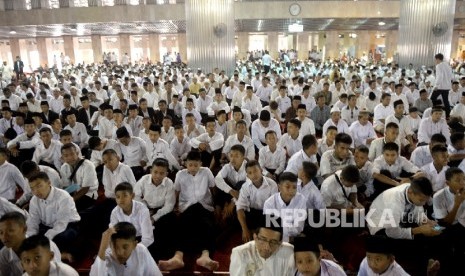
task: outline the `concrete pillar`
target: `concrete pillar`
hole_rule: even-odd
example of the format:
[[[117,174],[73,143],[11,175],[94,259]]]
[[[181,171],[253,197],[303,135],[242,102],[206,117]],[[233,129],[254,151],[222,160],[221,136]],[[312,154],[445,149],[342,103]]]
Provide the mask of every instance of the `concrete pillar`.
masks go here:
[[[398,43],[399,59],[400,66],[404,67],[411,63],[416,67],[423,65],[430,66],[435,65],[434,55],[438,53],[442,53],[447,61],[451,54],[452,33],[454,26],[454,20],[456,0],[418,0],[412,1],[402,0],[400,6],[399,29],[399,39]]]
[[[75,60],[74,42],[73,37],[71,36],[63,36],[64,42],[64,52],[65,56],[69,56],[71,63],[75,63],[76,59]]]
[[[5,0],[0,0],[0,11],[4,11],[5,9]]]
[[[10,45],[10,47],[13,59],[14,61],[16,58],[16,56],[20,56],[20,50],[19,39],[15,38],[11,38],[9,39]]]
[[[47,49],[46,40],[44,37],[37,37],[36,39],[37,45],[37,49],[39,53],[39,57],[40,65],[43,66],[47,63],[50,67],[52,65],[48,64],[48,53]]]
[[[121,59],[117,62],[119,63],[124,54],[126,53],[131,57],[132,57],[131,53],[131,49],[130,36],[127,34],[120,34],[119,37],[119,57],[117,58]]]
[[[247,59],[247,54],[249,46],[249,34],[245,32],[240,32],[242,33],[237,33],[238,38],[237,39],[238,53],[238,57],[239,59],[243,59],[243,58]]]
[[[274,32],[270,32],[269,34],[268,32],[268,42],[266,46],[267,50],[268,50],[270,55],[273,59],[277,59],[279,56],[279,52],[278,45],[279,47],[278,33]]]
[[[454,59],[459,57],[460,55],[458,48],[460,33],[458,30],[454,30],[452,35],[451,46],[451,59]]]
[[[339,36],[338,31],[329,31],[327,32],[326,33],[326,43],[325,41],[326,54],[325,58],[327,58],[334,59],[339,58]]]
[[[234,0],[187,0],[185,4],[187,49],[187,58],[191,68],[202,68],[204,72],[212,72],[215,67],[220,68],[225,70],[229,76],[235,68],[235,49],[234,30],[235,26],[234,17]]]
[[[303,59],[308,59],[309,45],[309,33],[305,32],[301,33],[299,33],[298,38],[297,48],[298,54],[298,59],[305,60]]]
[[[159,36],[160,35],[151,33],[151,34],[148,35],[148,40],[150,52],[149,60],[153,63],[160,61],[160,51],[159,49],[160,45]]]
[[[396,30],[392,31],[390,31],[386,33],[386,57],[389,58],[394,58],[397,53],[398,35],[398,31]]]
[[[94,60],[95,63],[99,63],[103,62],[103,60],[102,53],[103,55],[102,48],[102,43],[101,36],[99,35],[91,35],[92,43],[92,48],[93,52]]]
[[[370,40],[371,40],[369,31],[361,31],[357,32],[357,40],[356,53],[356,57],[362,57],[362,56],[364,52],[367,56],[368,55],[370,48]]]
[[[187,38],[186,33],[179,33],[177,36],[178,46],[178,50],[181,56],[181,60],[184,62],[188,61],[187,60],[187,50],[188,52]]]

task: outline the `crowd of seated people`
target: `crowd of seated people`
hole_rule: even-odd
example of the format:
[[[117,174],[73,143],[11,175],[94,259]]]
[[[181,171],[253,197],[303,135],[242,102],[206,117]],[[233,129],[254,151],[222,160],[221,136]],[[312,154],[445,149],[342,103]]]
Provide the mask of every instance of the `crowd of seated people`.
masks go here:
[[[164,66],[157,64],[102,64],[67,66],[61,72],[53,68],[9,80],[1,92],[0,149],[0,275],[19,275],[36,271],[66,271],[67,275],[77,275],[72,267],[80,256],[84,242],[99,240],[100,245],[89,275],[161,275],[161,271],[173,271],[185,267],[185,255],[194,256],[199,267],[213,271],[221,267],[213,254],[224,236],[241,233],[231,254],[230,275],[344,275],[348,272],[363,275],[408,275],[399,262],[414,263],[423,273],[453,275],[465,258],[465,125],[465,78],[455,73],[438,53],[436,69],[399,68],[395,63],[362,64],[356,60],[323,62],[276,60],[264,69],[258,61],[241,61],[230,77],[218,69],[211,72],[193,71],[179,64]],[[348,259],[339,247],[348,239],[366,235],[366,258],[354,267],[344,267]],[[329,225],[327,217],[332,215],[352,226]]]

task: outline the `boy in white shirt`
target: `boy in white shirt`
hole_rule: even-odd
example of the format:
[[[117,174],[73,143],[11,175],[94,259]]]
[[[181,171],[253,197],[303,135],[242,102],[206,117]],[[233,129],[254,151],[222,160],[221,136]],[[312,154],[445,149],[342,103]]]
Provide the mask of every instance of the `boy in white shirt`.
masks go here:
[[[202,158],[202,165],[211,169],[220,164],[221,153],[224,143],[224,136],[220,133],[216,132],[216,122],[214,117],[210,117],[205,120],[206,122],[206,131],[208,132],[202,134],[197,137],[193,137],[189,142],[192,148],[198,149],[200,151]]]
[[[300,133],[301,123],[298,119],[294,118],[290,120],[289,120],[287,124],[287,133],[283,134],[279,140],[278,145],[284,148],[286,152],[286,159],[290,158],[291,156],[302,149],[302,142],[301,142],[303,135]]]
[[[233,145],[229,153],[229,163],[224,165],[215,178],[216,186],[218,190],[215,196],[215,203],[218,214],[221,214],[221,218],[224,222],[234,214],[235,201],[239,198],[239,191],[246,180],[246,172],[245,168],[246,162],[244,157],[245,153],[245,148],[241,145]]]
[[[373,171],[373,166],[372,162],[368,160],[369,151],[366,146],[361,145],[355,149],[354,158],[355,164],[359,170],[360,176],[360,180],[357,184],[357,193],[358,199],[363,205],[367,204],[366,199],[369,198],[374,191],[373,184],[373,176],[372,169]]]
[[[327,130],[326,135],[318,140],[318,158],[320,159],[324,152],[334,149],[335,143],[335,138],[337,134],[337,127],[333,126],[329,126]]]
[[[366,256],[361,263],[359,271],[357,276],[384,275],[409,276],[409,274],[396,262],[394,254],[394,249],[390,241],[386,238],[382,236],[371,236],[366,239],[365,245],[366,247]]]
[[[148,208],[143,203],[134,200],[135,195],[133,191],[133,184],[126,182],[122,182],[115,187],[115,194],[117,205],[113,210],[111,214],[109,227],[112,227],[119,222],[130,222],[136,229],[136,239],[140,241],[144,246],[148,247],[154,242],[153,228]]]
[[[90,276],[111,275],[122,275],[143,276],[148,275],[163,276],[148,250],[143,244],[137,242],[136,237],[137,230],[130,222],[120,222],[108,229],[103,233],[97,258],[91,268]]]
[[[105,192],[105,197],[108,199],[115,199],[115,188],[119,183],[126,182],[130,183],[132,185],[136,185],[136,180],[130,167],[120,162],[120,160],[115,150],[111,149],[106,149],[102,154],[102,159],[104,166],[102,182]]]
[[[264,171],[264,175],[275,180],[284,171],[286,160],[286,154],[285,149],[277,144],[277,136],[274,130],[270,130],[266,132],[265,137],[267,146],[261,148],[259,152],[259,160],[260,166]]]
[[[430,180],[433,186],[433,192],[436,192],[444,187],[446,182],[445,175],[446,172],[449,167],[448,165],[449,156],[448,151],[446,146],[440,145],[436,145],[431,149],[431,153],[433,158],[432,162],[422,167],[421,169],[424,173],[426,178]]]
[[[353,165],[355,164],[352,152],[349,150],[352,144],[352,139],[350,135],[345,133],[338,133],[335,138],[335,144],[334,149],[324,152],[321,157],[320,164],[320,173],[323,178],[325,178],[337,171],[348,165]]]
[[[310,134],[315,135],[315,126],[313,120],[311,119],[307,116],[307,112],[306,105],[304,104],[299,104],[298,108],[297,109],[297,116],[296,118],[301,122],[301,126],[299,130],[300,134],[303,136]]]
[[[279,217],[283,220],[285,219],[287,226],[283,226],[283,241],[287,242],[302,233],[307,216],[307,200],[301,193],[297,192],[297,183],[298,179],[296,175],[290,172],[283,172],[279,178],[279,192],[273,195],[265,201],[263,211],[265,215],[271,215]]]
[[[171,169],[180,170],[181,168],[177,160],[173,155],[169,148],[168,142],[160,138],[161,130],[161,126],[154,124],[152,124],[149,129],[149,137],[150,141],[146,144],[147,148],[147,158],[149,166],[152,164],[155,159],[159,158],[163,158],[169,161]]]
[[[463,203],[465,200],[465,174],[461,169],[452,167],[445,172],[446,186],[442,189],[436,192],[433,197],[433,203],[434,217],[440,225],[446,227],[444,233],[447,239],[447,246],[453,248],[455,252],[454,261],[450,262],[460,265],[461,257],[465,251],[465,242],[463,238],[465,234],[465,204]]]
[[[222,162],[227,162],[229,152],[234,145],[240,144],[245,148],[246,152],[245,156],[247,160],[255,160],[255,150],[252,139],[246,135],[248,131],[246,122],[241,119],[235,125],[235,133],[229,136],[225,142],[222,152]]]
[[[345,210],[347,214],[353,214],[355,209],[363,209],[363,206],[358,202],[357,193],[357,188],[356,184],[360,181],[360,175],[356,165],[349,165],[338,171],[323,181],[321,188],[321,193],[325,204],[328,209],[336,209]]]
[[[175,138],[171,141],[170,145],[170,149],[174,157],[176,158],[180,165],[184,165],[184,161],[188,153],[191,149],[191,147],[189,143],[190,139],[189,138],[184,136],[184,130],[182,125],[177,125],[174,127],[175,131]]]
[[[242,186],[239,193],[239,197],[236,203],[237,216],[242,229],[242,238],[243,242],[249,242],[252,238],[252,234],[258,226],[258,223],[263,214],[263,209],[265,201],[274,194],[278,192],[278,188],[276,182],[270,178],[263,176],[261,168],[259,164],[256,160],[249,160],[246,165],[247,180]]]
[[[170,117],[172,116],[166,115],[163,119],[162,123],[161,134],[160,133],[161,138],[170,144],[171,142],[175,137],[175,131],[173,126],[172,128],[172,122],[173,118]]]
[[[79,274],[70,266],[60,261],[54,260],[54,253],[51,249],[50,242],[45,236],[39,235],[33,235],[24,240],[19,249],[19,256],[20,256],[22,265],[25,271],[24,276],[43,275],[55,275],[78,276]]]
[[[43,234],[48,238],[54,241],[63,253],[64,256],[66,252],[68,260],[72,259],[70,252],[74,249],[73,244],[78,234],[74,226],[81,220],[72,197],[65,191],[51,186],[50,180],[47,174],[43,172],[39,172],[29,178],[29,182],[31,190],[34,195],[30,202],[29,211],[30,215],[27,221],[27,236],[39,234]]]
[[[323,259],[321,255],[321,251],[319,245],[308,237],[298,237],[293,241],[294,247],[294,254],[296,270],[294,276],[314,275],[327,276],[346,276],[346,274],[339,264],[327,259]]]
[[[154,227],[154,242],[149,250],[156,261],[163,259],[168,258],[174,254],[175,249],[172,241],[177,238],[173,230],[176,226],[176,216],[173,211],[176,200],[174,185],[171,179],[167,177],[169,169],[169,164],[167,160],[162,158],[157,158],[153,163],[150,173],[142,177],[136,184],[134,188],[135,195],[135,199],[147,205],[150,213],[150,218]]]
[[[179,210],[180,214],[178,220],[179,225],[178,229],[189,229],[189,233],[185,232],[178,235],[179,242],[175,254],[171,259],[164,261],[160,261],[159,265],[162,270],[172,270],[184,267],[183,257],[184,252],[188,250],[195,253],[202,252],[201,256],[196,261],[197,265],[201,266],[213,271],[219,268],[219,263],[210,258],[210,254],[214,247],[215,241],[213,229],[214,222],[212,192],[215,185],[214,176],[208,168],[202,167],[201,156],[199,152],[192,151],[187,154],[186,169],[180,171],[176,174],[175,187],[177,202],[175,209]]]
[[[395,143],[389,142],[384,145],[383,150],[383,154],[374,160],[373,165],[373,172],[374,182],[373,180],[374,192],[371,198],[375,198],[384,191],[394,186],[398,186],[404,183],[409,183],[411,178],[423,176],[423,174],[420,169],[413,164],[404,157],[399,155],[399,146]]]

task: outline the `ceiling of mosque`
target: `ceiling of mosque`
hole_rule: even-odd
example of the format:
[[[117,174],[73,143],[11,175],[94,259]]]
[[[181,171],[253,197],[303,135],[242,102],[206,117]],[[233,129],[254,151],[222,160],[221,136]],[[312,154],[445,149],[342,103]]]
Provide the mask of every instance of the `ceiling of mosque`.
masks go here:
[[[6,38],[13,37],[53,37],[67,35],[77,36],[100,35],[135,34],[157,33],[160,34],[181,33],[186,32],[186,22],[183,20],[165,20],[153,22],[117,22],[53,25],[16,26],[12,27],[0,26],[0,37]],[[289,24],[298,23],[304,25],[304,31],[344,30],[348,31],[363,30],[393,30],[398,28],[398,19],[394,18],[371,18],[369,19],[352,18],[348,19],[271,19],[261,20],[257,19],[235,20],[235,32],[287,32]],[[386,24],[381,27],[378,23],[383,22]]]

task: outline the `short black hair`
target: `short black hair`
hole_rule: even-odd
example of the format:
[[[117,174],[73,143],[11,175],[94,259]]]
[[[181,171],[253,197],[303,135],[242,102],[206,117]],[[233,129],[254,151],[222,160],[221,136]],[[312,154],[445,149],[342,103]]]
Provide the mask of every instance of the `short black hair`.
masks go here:
[[[441,61],[443,61],[444,57],[442,53],[439,53],[435,55],[435,59],[437,59]]]
[[[340,175],[344,180],[349,182],[353,184],[358,183],[360,180],[360,173],[358,169],[355,165],[347,165],[347,166],[343,168]]]
[[[356,150],[357,151],[367,154],[369,154],[369,149],[368,147],[364,145],[361,145],[357,147]]]
[[[307,161],[303,161],[302,164],[302,168],[303,172],[308,179],[311,179],[315,178],[318,172],[318,166],[312,162]]]
[[[295,118],[292,119],[287,122],[290,123],[294,125],[300,129],[301,127],[301,123],[302,125],[301,121]]]
[[[71,143],[66,143],[68,144],[63,145],[61,149],[61,153],[62,152],[65,150],[72,149],[76,149],[76,146],[75,145]]]
[[[426,196],[430,197],[433,195],[433,191],[432,184],[428,178],[424,177],[420,177],[416,178],[413,178],[411,181],[410,188],[414,194],[422,194]]]
[[[37,180],[42,180],[50,183],[50,180],[48,175],[44,172],[37,172],[30,176],[28,180],[29,180],[29,184],[30,183]]]
[[[453,132],[451,135],[450,140],[452,145],[456,144],[458,142],[463,140],[464,138],[465,140],[465,133],[463,132]]]
[[[383,154],[386,151],[394,151],[398,153],[399,151],[399,145],[397,143],[393,142],[390,142],[386,143],[383,147]]]
[[[96,136],[91,136],[88,141],[89,148],[92,150],[94,150],[100,145],[101,141],[100,137]]]
[[[34,235],[25,239],[22,243],[19,249],[18,256],[19,254],[20,257],[23,252],[32,250],[38,247],[42,247],[48,250],[50,250],[50,240],[46,237],[43,235]]]
[[[128,131],[125,126],[123,126],[121,127],[116,130],[116,134],[117,138],[125,138],[125,137],[129,138],[130,136],[129,132]]]
[[[123,191],[128,192],[132,194],[134,192],[133,187],[129,182],[121,182],[123,183],[119,183],[115,188],[115,194],[120,191]]]
[[[434,143],[438,143],[445,144],[447,143],[447,139],[446,138],[443,134],[439,133],[436,133],[432,135],[430,140],[430,144]]]
[[[236,151],[240,152],[243,157],[245,154],[245,150],[244,146],[243,146],[240,144],[235,144],[237,145],[233,145],[230,150],[231,151]]]
[[[111,240],[113,244],[117,239],[119,239],[135,241],[136,239],[137,230],[133,224],[129,222],[118,222],[112,227],[115,229],[115,233],[111,236]]]
[[[350,135],[345,133],[338,133],[335,138],[335,145],[342,143],[350,145],[352,144],[352,139]]]
[[[250,168],[256,166],[258,166],[261,170],[261,167],[258,161],[256,160],[249,160],[246,164],[245,169]]]
[[[265,134],[265,140],[267,136],[272,134],[277,135],[275,131],[273,130],[268,130]]]
[[[193,151],[190,151],[187,155],[186,160],[189,161],[201,161],[201,156],[200,152],[192,150]]]
[[[292,183],[297,183],[298,180],[297,175],[291,172],[284,171],[279,177],[279,184],[280,184],[285,181],[294,182]]]
[[[31,160],[25,160],[21,165],[20,169],[21,173],[25,176],[27,176],[34,172],[37,172],[38,168],[39,170],[38,164]]]
[[[60,138],[64,137],[65,136],[72,136],[72,134],[71,130],[67,129],[63,129],[62,131],[61,129],[59,136],[60,134]]]
[[[317,145],[317,140],[315,136],[311,134],[306,134],[302,139],[302,146],[304,150],[305,150],[312,146]]]
[[[398,123],[397,125],[395,122],[391,122],[387,124],[386,125],[386,129],[391,128],[399,129]]]
[[[0,223],[8,221],[13,221],[18,224],[25,227],[26,225],[26,217],[22,213],[15,211],[6,213],[1,217],[0,218]]]
[[[439,144],[434,146],[433,146],[431,150],[431,154],[433,155],[437,153],[441,153],[448,152],[448,150],[446,146]]]
[[[153,161],[152,166],[152,170],[155,167],[162,167],[166,169],[167,170],[169,170],[169,163],[167,159],[163,158],[157,158]]]
[[[450,181],[454,175],[459,174],[464,174],[464,173],[460,168],[456,167],[451,167],[447,169],[445,173],[445,179],[448,181]],[[0,221],[1,223],[1,219]]]
[[[115,155],[113,156],[118,156],[116,151],[113,149],[107,149],[103,151],[102,156],[102,157],[108,154]]]

